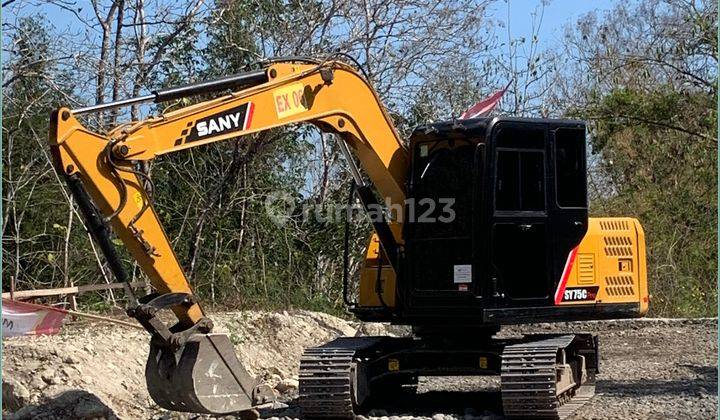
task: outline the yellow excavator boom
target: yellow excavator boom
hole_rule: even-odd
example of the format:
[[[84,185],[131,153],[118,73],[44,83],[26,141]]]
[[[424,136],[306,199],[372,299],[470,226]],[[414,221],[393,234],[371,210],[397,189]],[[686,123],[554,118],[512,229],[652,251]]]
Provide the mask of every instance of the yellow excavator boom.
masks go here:
[[[267,68],[268,82],[146,120],[120,125],[105,136],[89,130],[77,119],[72,110],[61,107],[54,117],[50,140],[58,169],[68,176],[77,175],[104,217],[108,217],[113,229],[150,279],[152,286],[159,292],[190,292],[190,286],[158,218],[144,185],[143,175],[134,169],[138,161],[150,161],[161,155],[290,124],[305,122],[312,123],[325,131],[337,133],[352,149],[381,195],[399,203],[403,202],[407,154],[386,112],[373,89],[355,70],[338,61],[321,65],[278,63]],[[198,305],[176,312],[183,324],[192,325],[201,318],[202,312]]]
[[[147,176],[136,168],[139,164],[169,153],[296,123],[310,123],[324,131],[339,134],[342,151],[352,150],[378,192],[395,203],[403,203],[408,156],[388,114],[369,83],[349,65],[335,61],[321,62],[276,62],[259,71],[208,82],[156,92],[148,96],[75,110],[60,108],[52,116],[50,143],[57,170],[65,176],[95,238],[100,244],[116,277],[126,279],[105,227],[107,221],[148,277],[157,294],[142,300],[129,311],[154,335],[147,375],[151,395],[160,405],[174,410],[221,413],[247,409],[263,400],[256,395],[251,380],[240,376],[247,375],[236,359],[228,339],[210,334],[213,325],[204,315],[153,206],[152,198],[145,187]],[[197,94],[206,94],[230,87],[236,89],[233,93],[144,120],[121,124],[104,135],[89,129],[76,118],[81,114],[144,101],[162,102]],[[226,373],[220,385],[229,387],[222,392],[239,395],[234,403],[222,402],[211,392],[199,388],[217,386],[216,382],[204,383],[205,372],[215,360],[225,360]],[[401,239],[399,226],[389,227],[388,223],[373,223],[389,257]],[[175,327],[167,327],[154,316],[157,310],[171,307],[179,321]],[[363,184],[362,178],[347,155],[356,183]],[[191,342],[195,351],[206,354],[188,355]],[[369,201],[372,195],[367,186],[364,195]]]

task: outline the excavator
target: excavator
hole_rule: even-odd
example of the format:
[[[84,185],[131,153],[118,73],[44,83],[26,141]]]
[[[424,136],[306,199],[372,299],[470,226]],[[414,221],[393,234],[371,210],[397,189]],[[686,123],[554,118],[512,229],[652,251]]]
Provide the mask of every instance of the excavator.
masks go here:
[[[213,332],[213,324],[194,293],[153,206],[151,181],[141,166],[163,155],[243,136],[251,142],[255,132],[307,123],[335,136],[354,183],[351,197],[369,211],[389,202],[404,212],[376,212],[359,273],[349,273],[346,252],[343,297],[349,311],[361,321],[409,326],[409,336],[342,337],[304,351],[299,370],[299,404],[306,418],[350,418],[384,399],[400,398],[417,387],[419,377],[499,375],[503,414],[508,417],[566,418],[592,397],[600,367],[598,336],[590,333],[528,334],[513,338],[497,338],[502,325],[641,317],[649,310],[644,231],[637,219],[625,217],[588,217],[586,123],[577,120],[499,117],[436,122],[420,126],[403,142],[373,87],[359,67],[332,56],[323,60],[292,58],[266,61],[256,70],[199,83],[154,91],[144,96],[75,109],[61,107],[52,113],[49,138],[55,169],[65,179],[92,236],[101,249],[114,276],[123,283],[129,280],[111,235],[117,236],[148,278],[155,292],[131,300],[128,311],[151,335],[145,374],[149,394],[160,407],[175,411],[216,414],[253,413],[275,398],[269,388],[251,376],[237,357],[227,335]],[[123,123],[102,134],[87,128],[79,119],[82,115],[144,103],[164,103],[200,95],[213,98],[137,121]]]

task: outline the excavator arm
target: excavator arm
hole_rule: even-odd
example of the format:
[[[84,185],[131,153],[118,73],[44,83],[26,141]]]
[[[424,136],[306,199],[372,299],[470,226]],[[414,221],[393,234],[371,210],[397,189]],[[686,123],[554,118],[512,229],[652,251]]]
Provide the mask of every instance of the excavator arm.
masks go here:
[[[408,162],[407,152],[374,90],[352,67],[337,61],[317,62],[276,62],[261,70],[198,84],[163,90],[146,96],[74,110],[61,108],[52,114],[50,142],[56,168],[66,179],[93,236],[102,249],[115,276],[123,282],[127,278],[107,231],[108,224],[147,275],[156,293],[134,303],[129,312],[153,335],[146,373],[150,394],[162,407],[180,411],[223,413],[242,411],[263,402],[265,396],[237,359],[227,336],[211,333],[212,323],[206,318],[154,209],[151,193],[144,186],[152,182],[137,166],[165,154],[295,123],[310,123],[327,132],[337,133],[341,139],[340,147],[348,159],[362,202],[367,206],[375,199],[371,187],[365,184],[350,155],[351,149],[379,194],[394,203],[403,203],[405,198],[405,179]],[[163,102],[189,96],[229,90],[233,93],[144,120],[120,125],[103,135],[85,127],[76,117],[82,114],[146,101]],[[374,226],[387,259],[394,265],[401,242],[399,225],[375,220]],[[156,315],[158,310],[171,308],[179,321],[173,326],[167,327]]]

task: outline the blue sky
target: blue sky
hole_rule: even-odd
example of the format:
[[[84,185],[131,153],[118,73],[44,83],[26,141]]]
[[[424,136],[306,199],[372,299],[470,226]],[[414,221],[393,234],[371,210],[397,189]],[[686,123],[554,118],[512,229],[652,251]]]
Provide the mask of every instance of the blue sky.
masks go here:
[[[616,4],[618,0],[550,0],[545,7],[543,19],[539,37],[542,44],[549,45],[561,42],[564,28],[567,24],[574,22],[581,16],[594,10],[602,11],[611,9]],[[507,2],[501,2],[493,8],[493,15],[506,23],[508,14],[508,2],[510,9],[510,27],[513,37],[522,37],[531,33],[531,13],[543,2],[540,0],[507,0]]]
[[[565,25],[574,21],[582,15],[593,10],[607,10],[615,4],[618,0],[546,0],[544,15],[540,39],[543,44],[551,44],[561,40],[562,32]],[[496,19],[506,22],[508,15],[508,3],[510,8],[510,28],[514,37],[520,37],[529,34],[531,30],[531,14],[544,0],[505,0],[492,7],[492,14]],[[24,6],[23,14],[31,14],[35,12],[44,13],[49,17],[59,30],[78,23],[76,18],[69,12],[52,5]],[[90,14],[92,9],[89,0],[77,0],[74,7],[83,9],[83,14]],[[7,13],[12,16],[12,8]]]

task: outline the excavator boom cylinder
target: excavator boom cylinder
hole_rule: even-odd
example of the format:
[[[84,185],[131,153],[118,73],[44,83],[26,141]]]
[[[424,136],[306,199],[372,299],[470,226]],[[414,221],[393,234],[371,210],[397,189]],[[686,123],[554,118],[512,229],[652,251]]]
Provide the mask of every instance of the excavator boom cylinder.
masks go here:
[[[149,102],[160,103],[192,96],[234,89],[246,88],[264,83],[268,81],[268,77],[265,70],[256,70],[254,71],[232,75],[217,79],[175,87],[154,91],[150,94],[111,102],[98,104],[72,110],[72,114],[79,115],[88,113],[99,112],[105,110]]]

